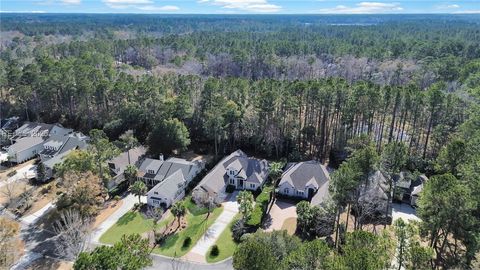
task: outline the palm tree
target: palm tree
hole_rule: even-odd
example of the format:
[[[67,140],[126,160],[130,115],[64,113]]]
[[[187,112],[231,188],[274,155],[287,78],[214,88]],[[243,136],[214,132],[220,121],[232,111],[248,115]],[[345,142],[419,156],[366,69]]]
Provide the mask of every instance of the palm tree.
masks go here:
[[[138,196],[139,204],[141,204],[140,197],[144,195],[147,191],[147,186],[141,181],[136,181],[131,187],[131,191],[134,195]]]
[[[242,217],[244,221],[248,220],[253,210],[253,204],[254,200],[253,195],[250,191],[247,191],[243,190],[245,191],[240,191],[237,197],[237,201],[239,205],[239,211],[242,215],[244,217]]]
[[[283,169],[283,163],[281,162],[272,162],[269,169],[269,175],[272,181],[273,186],[274,188],[272,189],[270,197],[271,197],[271,201],[275,201],[275,187],[277,186],[278,182],[280,179],[283,172],[282,167]]]
[[[186,208],[183,202],[179,201],[175,203],[174,203],[171,208],[171,213],[176,217],[178,222],[178,226],[180,226],[180,218],[184,216],[185,216],[186,212]]]
[[[127,181],[128,181],[129,185],[132,185],[136,179],[137,177],[137,168],[133,165],[127,165],[127,166],[124,171],[124,176]]]

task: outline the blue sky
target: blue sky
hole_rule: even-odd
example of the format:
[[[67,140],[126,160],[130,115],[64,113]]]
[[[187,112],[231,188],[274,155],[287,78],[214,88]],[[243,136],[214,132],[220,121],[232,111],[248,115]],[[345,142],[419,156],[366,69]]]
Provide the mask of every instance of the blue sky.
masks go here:
[[[395,1],[369,0],[363,1],[341,0],[334,1],[322,0],[0,0],[0,12],[27,12],[50,13],[175,13],[222,14],[262,13],[285,14],[373,14],[380,13],[384,14],[393,13],[475,13],[480,14],[480,0],[446,1],[399,0]]]

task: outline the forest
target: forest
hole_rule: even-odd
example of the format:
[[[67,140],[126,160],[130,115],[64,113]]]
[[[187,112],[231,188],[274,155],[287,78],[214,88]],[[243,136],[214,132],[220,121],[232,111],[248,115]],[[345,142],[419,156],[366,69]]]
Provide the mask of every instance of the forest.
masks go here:
[[[471,268],[480,248],[480,194],[480,17],[472,15],[363,15],[339,16],[157,15],[119,15],[5,14],[2,18],[0,52],[0,118],[19,116],[23,120],[57,123],[87,133],[94,129],[103,130],[110,141],[115,141],[131,129],[140,143],[147,145],[151,156],[189,149],[201,154],[213,154],[217,159],[238,149],[258,157],[288,162],[315,159],[336,169],[332,182],[336,187],[338,213],[354,204],[349,196],[359,187],[348,189],[338,184],[353,179],[363,182],[376,167],[388,168],[399,150],[406,159],[390,173],[390,180],[403,169],[424,174],[433,179],[421,203],[420,215],[424,221],[420,233],[440,255],[435,263],[447,269],[451,267]],[[277,245],[270,238],[259,234],[265,245]],[[301,247],[297,240],[292,240],[292,250]],[[284,262],[292,266],[296,259],[287,257]],[[360,241],[366,236],[359,233],[351,238]],[[256,242],[241,244],[253,250]],[[333,260],[332,265],[349,265],[347,259],[341,264]],[[455,245],[446,240],[453,236]]]

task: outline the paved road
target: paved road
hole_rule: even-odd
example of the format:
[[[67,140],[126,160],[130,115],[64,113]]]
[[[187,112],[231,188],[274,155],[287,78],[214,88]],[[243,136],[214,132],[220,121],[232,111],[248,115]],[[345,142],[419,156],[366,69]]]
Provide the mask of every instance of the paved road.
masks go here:
[[[55,249],[55,242],[56,234],[52,232],[39,227],[35,224],[37,220],[54,208],[54,203],[51,202],[41,209],[32,214],[19,219],[21,226],[20,236],[25,243],[24,254],[17,263],[10,270],[21,270],[25,269],[34,261],[44,256],[45,255],[54,257],[58,256]]]

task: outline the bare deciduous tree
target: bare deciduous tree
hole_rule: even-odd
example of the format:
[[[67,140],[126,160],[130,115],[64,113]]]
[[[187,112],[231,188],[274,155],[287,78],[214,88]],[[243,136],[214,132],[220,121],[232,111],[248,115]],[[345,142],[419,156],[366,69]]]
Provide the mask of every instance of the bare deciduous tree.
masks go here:
[[[57,235],[57,240],[56,247],[57,253],[63,256],[67,259],[72,260],[76,259],[81,252],[85,250],[89,239],[90,231],[90,220],[83,218],[79,212],[79,211],[72,209],[68,209],[61,212],[60,218],[54,222],[54,228]]]

